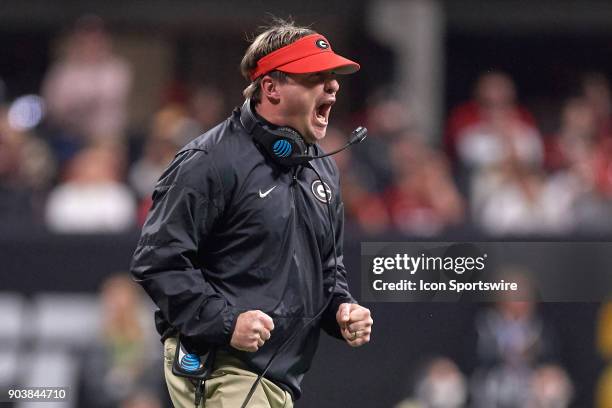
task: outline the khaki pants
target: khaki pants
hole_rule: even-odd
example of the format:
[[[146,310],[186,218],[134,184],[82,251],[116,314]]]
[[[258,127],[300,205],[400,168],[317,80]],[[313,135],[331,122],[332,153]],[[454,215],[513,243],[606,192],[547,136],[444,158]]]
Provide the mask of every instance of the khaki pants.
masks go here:
[[[245,369],[244,363],[229,354],[217,354],[214,370],[210,378],[206,382],[204,401],[200,402],[200,407],[213,408],[240,408],[250,389],[257,377],[255,373]],[[177,345],[177,338],[171,337],[164,342],[164,373],[170,396],[175,408],[194,408],[195,385],[189,380],[172,374],[172,367]],[[247,408],[293,408],[293,403],[290,394],[267,379],[263,378],[251,398]]]

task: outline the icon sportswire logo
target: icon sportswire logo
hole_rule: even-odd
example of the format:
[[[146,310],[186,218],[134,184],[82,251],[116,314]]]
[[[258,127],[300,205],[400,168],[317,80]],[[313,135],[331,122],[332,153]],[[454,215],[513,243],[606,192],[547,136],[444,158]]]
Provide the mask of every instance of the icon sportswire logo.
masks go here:
[[[263,193],[260,188],[259,192],[259,196],[260,198],[264,198],[272,192],[276,187],[276,185],[272,187]]]

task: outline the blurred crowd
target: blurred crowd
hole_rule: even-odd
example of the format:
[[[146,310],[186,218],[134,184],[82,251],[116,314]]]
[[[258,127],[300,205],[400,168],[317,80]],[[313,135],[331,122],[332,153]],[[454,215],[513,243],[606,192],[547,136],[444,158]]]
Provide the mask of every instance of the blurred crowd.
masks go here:
[[[508,74],[500,71],[487,71],[480,75],[474,87],[472,99],[453,108],[448,116],[443,144],[431,143],[431,138],[414,128],[409,109],[384,92],[368,101],[363,120],[370,131],[369,140],[352,151],[346,151],[338,161],[344,176],[344,198],[350,215],[366,230],[381,231],[391,228],[413,235],[436,235],[460,227],[468,226],[490,236],[567,235],[574,233],[604,233],[612,231],[611,219],[612,203],[612,102],[609,83],[606,77],[598,73],[585,74],[578,89],[563,102],[556,131],[549,135],[541,132],[533,115],[517,99],[516,85]],[[331,147],[342,143],[339,134],[332,132],[322,144]]]
[[[169,397],[165,392],[160,344],[156,343],[157,335],[146,329],[151,325],[144,323],[144,319],[150,319],[150,313],[145,313],[140,290],[128,275],[118,274],[110,277],[103,283],[100,293],[100,329],[95,338],[80,351],[79,367],[77,371],[77,406],[97,408],[162,408]]]
[[[416,128],[411,109],[395,97],[392,87],[377,90],[365,102],[362,111],[345,117],[335,117],[321,146],[328,151],[343,145],[351,128],[363,124],[370,130],[367,141],[334,157],[340,169],[348,223],[373,234],[392,230],[415,236],[431,236],[466,227],[493,236],[521,235],[567,235],[573,233],[612,233],[612,100],[608,78],[599,73],[586,73],[580,81],[580,86],[563,102],[557,117],[557,130],[551,134],[542,133],[534,116],[518,99],[516,85],[509,74],[499,71],[485,71],[477,78],[471,98],[450,110],[442,139]],[[113,51],[111,37],[98,17],[80,18],[42,80],[40,95],[26,95],[9,101],[0,88],[0,221],[29,220],[61,233],[119,232],[138,227],[147,211],[154,183],[179,148],[229,115],[223,93],[214,86],[198,84],[183,86],[188,92],[160,92],[159,108],[144,129],[129,129],[128,114],[134,74],[128,62]]]
[[[470,347],[476,350],[465,350],[466,355],[474,356],[474,368],[467,370],[461,367],[449,357],[438,355],[426,359],[414,368],[413,380],[409,382],[405,398],[396,404],[394,408],[565,408],[575,406],[575,390],[574,381],[564,366],[561,351],[563,341],[555,327],[538,309],[535,292],[525,271],[513,269],[506,272],[506,276],[520,282],[521,287],[525,290],[521,296],[521,300],[505,295],[500,296],[496,302],[479,310],[473,322],[476,340]],[[601,408],[609,407],[610,401],[599,400],[596,407]],[[608,384],[599,387],[598,393],[610,391]],[[604,327],[605,336],[611,336],[610,327]]]
[[[606,365],[600,376],[597,386],[596,395],[596,406],[601,408],[612,407],[612,300],[602,305],[597,324],[597,348],[601,357]]]

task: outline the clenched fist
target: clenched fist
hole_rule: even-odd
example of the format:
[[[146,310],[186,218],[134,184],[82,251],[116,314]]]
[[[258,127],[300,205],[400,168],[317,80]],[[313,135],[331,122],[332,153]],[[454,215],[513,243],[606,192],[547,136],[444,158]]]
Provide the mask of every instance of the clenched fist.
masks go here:
[[[344,303],[339,306],[336,316],[337,321],[341,329],[342,335],[348,344],[353,347],[357,347],[369,342],[373,323],[373,320],[370,313],[370,310],[357,304],[348,303]]]
[[[239,350],[250,352],[256,352],[271,336],[271,332],[274,328],[274,324],[272,318],[260,310],[253,310],[242,313],[238,316],[235,328],[231,340],[230,345]]]

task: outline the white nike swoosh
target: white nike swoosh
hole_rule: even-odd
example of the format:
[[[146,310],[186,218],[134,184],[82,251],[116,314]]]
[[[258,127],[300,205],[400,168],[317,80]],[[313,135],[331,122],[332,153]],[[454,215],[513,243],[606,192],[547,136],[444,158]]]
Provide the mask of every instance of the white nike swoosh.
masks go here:
[[[260,198],[264,198],[276,188],[276,185],[274,186],[268,190],[262,193],[260,189],[259,191],[259,196]]]

